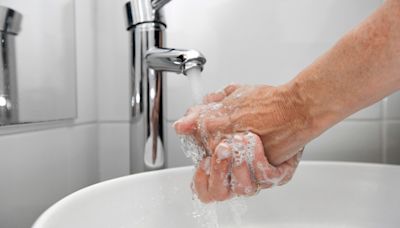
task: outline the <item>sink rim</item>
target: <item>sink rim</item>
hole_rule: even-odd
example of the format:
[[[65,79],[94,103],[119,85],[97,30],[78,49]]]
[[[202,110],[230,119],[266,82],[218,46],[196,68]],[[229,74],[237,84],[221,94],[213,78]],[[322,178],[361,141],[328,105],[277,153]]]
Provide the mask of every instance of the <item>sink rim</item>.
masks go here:
[[[114,184],[119,182],[123,182],[130,181],[137,179],[143,179],[154,175],[154,174],[167,176],[172,173],[182,172],[188,170],[193,170],[193,166],[185,166],[183,167],[171,168],[128,175],[104,181],[91,185],[76,191],[66,196],[58,201],[52,205],[41,214],[36,220],[32,226],[32,228],[40,228],[40,224],[44,224],[48,220],[61,209],[66,205],[76,200],[77,198],[84,197],[87,193],[99,188],[105,188],[110,187]],[[332,167],[336,166],[349,167],[376,168],[380,168],[387,169],[389,168],[400,169],[400,165],[391,164],[375,163],[352,162],[340,161],[301,161],[299,166],[311,166]]]

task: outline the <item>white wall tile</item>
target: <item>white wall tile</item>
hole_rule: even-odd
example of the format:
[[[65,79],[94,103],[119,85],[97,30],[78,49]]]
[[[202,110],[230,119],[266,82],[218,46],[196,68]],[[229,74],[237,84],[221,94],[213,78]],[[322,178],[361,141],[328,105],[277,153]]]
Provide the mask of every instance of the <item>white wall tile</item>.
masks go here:
[[[381,123],[378,121],[346,121],[340,123],[327,131],[307,145],[305,150],[303,159],[308,160],[329,160],[348,161],[371,162],[382,162],[382,150]]]
[[[129,33],[126,31],[124,10],[124,4],[128,1],[124,0],[103,0],[97,2],[97,41],[97,55],[98,89],[98,110],[99,120],[104,120],[108,121],[113,120],[129,120],[129,81]]]
[[[61,132],[59,129],[48,132],[36,132],[20,135],[4,136],[0,138],[0,144],[2,149],[0,152],[0,180],[1,184],[0,193],[0,199],[1,203],[0,212],[0,220],[3,227],[17,228],[18,227],[28,227],[42,211],[68,193],[68,147],[70,143],[66,138],[59,137]]]
[[[73,134],[71,134],[72,139],[72,143],[68,145],[69,152],[68,163],[68,181],[69,185],[68,192],[73,192],[82,188],[98,182],[99,180],[99,169],[98,146],[98,128],[97,124],[89,124],[91,125],[86,125],[74,127]]]
[[[76,46],[77,78],[77,113],[78,115],[77,122],[81,123],[84,122],[92,122],[97,120],[97,92],[96,57],[97,52],[96,49],[96,35],[95,0],[83,0],[75,1],[76,7],[75,6],[76,24]]]
[[[378,120],[382,119],[382,113],[383,106],[382,101],[381,101],[374,104],[372,105],[355,113],[347,118],[347,119],[352,120]]]
[[[99,123],[99,159],[100,177],[101,181],[122,176],[129,174],[129,123]]]
[[[29,227],[40,214],[52,204],[59,200],[66,195],[73,191],[98,181],[97,168],[97,157],[93,142],[93,135],[96,135],[96,125],[60,128],[48,130],[26,133],[9,135],[0,137],[0,184],[0,227],[14,228]]]
[[[400,166],[400,122],[388,122],[390,123],[386,123],[386,159],[388,163],[395,164],[399,164]]]
[[[396,120],[400,120],[400,92],[397,92],[392,95],[388,97],[387,96],[385,116],[388,119]]]

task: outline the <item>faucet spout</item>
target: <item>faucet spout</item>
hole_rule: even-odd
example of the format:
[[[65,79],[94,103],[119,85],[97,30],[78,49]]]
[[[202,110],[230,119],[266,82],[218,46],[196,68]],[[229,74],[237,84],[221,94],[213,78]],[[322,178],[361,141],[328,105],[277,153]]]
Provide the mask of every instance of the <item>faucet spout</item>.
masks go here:
[[[130,87],[131,85],[130,104],[130,172],[133,173],[164,168],[167,166],[166,155],[168,153],[166,144],[166,130],[164,114],[165,104],[164,91],[166,87],[165,81],[163,76],[165,72],[175,72],[190,76],[190,69],[202,71],[207,59],[199,52],[194,50],[184,50],[165,48],[165,33],[166,25],[161,8],[171,0],[130,0],[125,5],[127,24],[127,29],[131,36],[130,45],[131,58],[130,65]]]
[[[152,48],[147,51],[145,55],[146,61],[148,66],[153,69],[159,71],[166,71],[178,73],[182,73],[186,76],[187,71],[193,68],[199,68],[202,72],[203,67],[206,62],[206,58],[199,52],[195,50],[185,50],[166,48]]]

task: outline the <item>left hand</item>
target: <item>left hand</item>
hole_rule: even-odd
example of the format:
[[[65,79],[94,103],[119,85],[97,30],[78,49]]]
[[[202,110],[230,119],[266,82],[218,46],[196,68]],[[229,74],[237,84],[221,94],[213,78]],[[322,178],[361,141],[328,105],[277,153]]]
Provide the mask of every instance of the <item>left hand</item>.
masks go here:
[[[216,201],[223,201],[235,196],[250,196],[255,194],[261,189],[269,188],[278,185],[282,185],[288,182],[292,177],[297,167],[303,151],[299,151],[295,156],[278,166],[271,165],[264,153],[263,145],[259,137],[255,134],[249,132],[247,133],[237,133],[228,138],[224,139],[217,145],[215,150],[211,155],[202,159],[196,169],[193,181],[193,190],[201,201],[205,203]]]

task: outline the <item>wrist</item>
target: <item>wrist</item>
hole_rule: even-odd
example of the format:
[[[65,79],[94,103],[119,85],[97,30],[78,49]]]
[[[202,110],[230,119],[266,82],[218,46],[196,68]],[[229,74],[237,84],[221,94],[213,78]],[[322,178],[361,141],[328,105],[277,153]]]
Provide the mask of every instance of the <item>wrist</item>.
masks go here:
[[[294,83],[289,83],[278,87],[278,89],[281,94],[280,96],[284,98],[284,101],[280,109],[282,113],[281,115],[286,123],[290,123],[293,130],[295,140],[307,143],[312,136],[316,130],[317,126],[315,122],[315,117],[311,113],[311,105],[307,99],[302,93],[298,85]]]
[[[297,113],[296,120],[299,135],[297,137],[301,139],[303,142],[307,143],[321,134],[326,130],[341,120],[343,115],[339,105],[335,104],[335,102],[330,102],[327,98],[323,96],[323,93],[319,94],[319,89],[310,87],[306,81],[302,81],[302,78],[295,78],[294,80],[284,85],[283,87],[288,97],[286,104]]]

